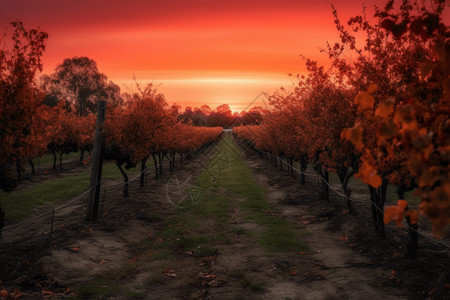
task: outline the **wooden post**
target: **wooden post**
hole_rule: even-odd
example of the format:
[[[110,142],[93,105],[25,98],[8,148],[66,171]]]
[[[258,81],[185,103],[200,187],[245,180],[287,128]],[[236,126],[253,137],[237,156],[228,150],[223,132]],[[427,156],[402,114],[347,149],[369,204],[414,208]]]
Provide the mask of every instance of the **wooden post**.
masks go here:
[[[103,138],[102,135],[105,117],[106,101],[100,100],[98,103],[97,115],[97,119],[95,132],[93,153],[92,160],[90,179],[90,184],[89,199],[87,207],[87,212],[86,216],[88,220],[93,220],[97,218],[98,212],[99,193],[100,189],[101,173],[101,165],[102,161],[101,157],[102,143]]]

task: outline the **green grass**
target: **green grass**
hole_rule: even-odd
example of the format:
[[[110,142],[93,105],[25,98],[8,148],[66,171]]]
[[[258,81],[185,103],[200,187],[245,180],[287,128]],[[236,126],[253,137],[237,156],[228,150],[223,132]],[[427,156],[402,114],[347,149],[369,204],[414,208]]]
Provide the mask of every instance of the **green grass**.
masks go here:
[[[246,277],[244,277],[241,281],[241,286],[244,288],[248,288],[252,290],[253,291],[260,291],[264,288],[262,288],[263,284],[261,283],[255,282],[251,280]]]
[[[76,197],[88,189],[90,181],[90,168],[87,168],[85,172],[78,174],[54,179],[50,181],[44,181],[33,186],[27,187],[8,193],[0,191],[0,205],[5,212],[7,221],[11,223],[16,223],[30,216],[33,209],[42,205],[49,203],[56,203]],[[102,179],[116,179],[123,177],[114,163],[108,162],[103,165]],[[137,167],[126,172],[130,174],[136,174],[140,171]]]
[[[117,285],[116,282],[109,279],[98,279],[92,281],[87,284],[83,285],[77,289],[77,295],[70,298],[74,300],[77,299],[104,299],[116,296],[120,294],[124,295],[126,299],[140,299],[144,296],[142,294],[131,290],[121,285]]]
[[[247,219],[252,222],[262,225],[264,228],[261,232],[256,234],[260,244],[268,254],[292,250],[297,251],[306,250],[306,245],[300,241],[304,231],[288,221],[271,215],[271,206],[265,197],[266,191],[256,183],[253,175],[243,158],[237,155],[238,150],[235,144],[225,138],[225,146],[222,151],[227,155],[230,162],[229,169],[221,174],[219,181],[221,185],[227,189],[227,193],[233,198],[238,198],[245,199],[239,205],[241,210],[245,211],[248,215]]]
[[[242,227],[238,226],[239,227],[234,227],[232,230],[235,234],[242,235],[242,234],[251,235],[251,232],[248,230]]]
[[[36,169],[38,165],[42,165],[53,164],[54,157],[52,153],[47,153],[40,157],[36,158],[33,159]],[[64,161],[70,160],[75,158],[79,158],[80,154],[79,150],[78,152],[72,152],[68,154],[63,154],[62,157],[62,161],[64,167]],[[57,154],[57,164],[59,168],[59,154]],[[89,156],[88,152],[85,152],[85,158]]]
[[[149,283],[150,284],[156,284],[161,282],[163,278],[162,279],[162,274],[158,272],[159,273],[156,273],[150,276],[147,280]]]
[[[130,245],[136,259],[133,263],[129,263],[115,270],[111,270],[106,277],[109,282],[94,283],[81,289],[81,295],[87,294],[92,298],[104,296],[105,291],[102,286],[115,286],[115,296],[126,294],[120,287],[123,283],[142,271],[151,272],[146,282],[150,285],[159,284],[162,280],[164,270],[174,268],[180,255],[188,254],[200,257],[210,256],[220,252],[220,248],[223,243],[230,240],[237,234],[248,234],[254,237],[269,254],[289,250],[299,251],[306,248],[300,241],[302,231],[293,224],[270,214],[271,207],[265,197],[265,191],[255,181],[249,168],[243,159],[236,153],[237,149],[228,137],[219,145],[217,154],[210,161],[207,168],[196,180],[194,184],[202,193],[195,193],[195,204],[176,208],[173,215],[167,216],[155,214],[154,218],[159,220],[162,226],[160,231],[152,238],[139,241]],[[235,214],[234,209],[239,209],[239,213],[243,213],[250,220],[261,225],[261,230],[247,230],[241,227],[230,224],[231,214]],[[259,291],[263,288],[263,284],[249,279],[242,274],[239,278],[241,286],[252,291]],[[217,161],[225,157],[229,164],[225,168],[217,169]],[[184,275],[177,273],[177,278]]]
[[[113,284],[112,280],[102,279],[92,280],[89,284],[84,285],[77,289],[77,296],[71,299],[94,299],[107,298],[116,295],[122,289],[117,285]]]

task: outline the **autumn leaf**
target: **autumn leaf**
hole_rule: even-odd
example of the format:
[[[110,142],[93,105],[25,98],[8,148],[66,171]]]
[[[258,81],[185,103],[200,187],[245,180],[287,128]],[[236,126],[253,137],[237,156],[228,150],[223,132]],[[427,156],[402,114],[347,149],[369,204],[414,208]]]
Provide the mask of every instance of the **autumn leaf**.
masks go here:
[[[405,212],[405,215],[409,217],[409,220],[410,224],[414,225],[418,223],[419,218],[417,210],[409,210]]]
[[[47,290],[42,290],[42,295],[55,295],[55,293]]]
[[[361,150],[363,146],[363,128],[360,123],[356,122],[353,128],[345,128],[341,133],[341,138],[351,141],[357,150]]]
[[[375,116],[377,116],[382,118],[386,118],[394,111],[393,102],[394,104],[393,98],[389,98],[384,101],[380,102],[380,103],[375,111]]]
[[[371,186],[375,188],[378,188],[382,183],[381,177],[377,174],[377,168],[373,165],[367,161],[363,161],[359,169],[359,171],[355,176],[356,178],[360,178],[362,181]]]
[[[289,273],[289,275],[297,275],[297,270],[290,270]]]
[[[389,223],[392,219],[393,220],[397,223],[398,226],[402,226],[402,222],[404,214],[404,210],[402,207],[395,205],[393,206],[389,206],[385,207],[384,211],[384,215],[383,220],[385,224]]]
[[[374,83],[373,83],[369,85],[367,89],[367,92],[370,94],[375,93],[373,92],[377,91],[378,87],[378,85]]]
[[[11,296],[13,299],[17,299],[21,298],[22,295],[21,294],[20,290],[17,288],[16,287],[14,291],[11,295]]]
[[[372,108],[375,102],[375,100],[372,95],[371,95],[367,92],[366,92],[362,91],[364,92],[359,92],[355,98],[354,102],[356,103],[354,104],[358,104],[360,105],[362,109]]]
[[[0,292],[0,297],[7,298],[9,294],[7,290],[5,289],[1,289]]]
[[[404,210],[406,210],[408,206],[408,202],[405,200],[401,199],[397,201],[397,206],[401,207]]]

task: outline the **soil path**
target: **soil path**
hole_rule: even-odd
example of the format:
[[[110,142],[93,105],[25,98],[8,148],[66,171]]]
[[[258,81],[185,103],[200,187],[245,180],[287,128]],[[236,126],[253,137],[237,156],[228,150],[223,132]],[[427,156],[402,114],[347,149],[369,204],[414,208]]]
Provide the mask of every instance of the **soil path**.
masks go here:
[[[250,221],[248,212],[237,208],[244,199],[234,198],[226,204],[226,224],[218,227],[213,215],[204,219],[208,232],[224,238],[216,238],[189,251],[171,246],[171,252],[164,252],[165,232],[172,227],[167,221],[181,213],[176,207],[194,201],[186,195],[185,186],[195,187],[196,180],[213,157],[216,147],[187,162],[174,173],[166,174],[144,188],[131,189],[131,196],[125,200],[118,192],[107,200],[103,216],[97,223],[89,223],[79,218],[72,222],[71,231],[62,239],[55,241],[50,249],[42,250],[39,255],[23,254],[16,279],[3,280],[8,291],[19,288],[23,297],[32,299],[48,296],[63,298],[73,296],[72,291],[78,291],[74,296],[99,299],[371,299],[421,299],[431,295],[426,276],[436,278],[436,273],[423,275],[418,265],[424,261],[406,262],[402,257],[392,258],[398,249],[383,251],[384,247],[393,247],[388,242],[375,240],[369,229],[363,229],[351,215],[319,199],[315,190],[279,172],[250,150],[240,149],[239,154],[247,163],[257,184],[263,189],[270,204],[270,216],[282,219],[303,231],[298,237],[308,248],[269,253],[260,245],[258,234],[265,230],[265,225]],[[185,224],[180,224],[183,228],[182,234],[170,241],[169,245],[199,233]],[[392,268],[406,265],[409,281]],[[216,188],[219,194],[225,196],[231,192],[219,184]],[[449,295],[439,290],[439,300]],[[369,234],[372,242],[363,241]],[[448,275],[444,274],[440,280],[448,280]],[[439,258],[448,259],[448,253]],[[438,275],[443,269],[435,269]],[[48,295],[42,291],[52,291]],[[214,249],[208,252],[201,249]],[[448,260],[442,267],[448,266]]]

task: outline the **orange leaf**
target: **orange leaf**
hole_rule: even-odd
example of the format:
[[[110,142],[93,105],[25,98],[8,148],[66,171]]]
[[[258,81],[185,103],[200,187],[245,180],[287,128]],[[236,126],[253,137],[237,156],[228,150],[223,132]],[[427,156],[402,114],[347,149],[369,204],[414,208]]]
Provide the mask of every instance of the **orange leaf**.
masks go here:
[[[55,293],[50,291],[42,290],[42,294],[45,295],[55,295]]]
[[[396,205],[395,206],[391,206],[385,207],[383,220],[385,224],[389,223],[392,220],[396,221],[398,226],[402,226],[401,222],[403,218],[404,213],[404,209]]]
[[[359,104],[360,105],[362,109],[370,108],[373,107],[375,100],[368,92],[359,92],[355,98],[355,101],[354,99],[355,104]]]
[[[375,188],[378,188],[382,183],[381,177],[377,174],[377,170],[375,166],[364,160],[360,167],[358,174],[355,175],[356,178],[359,178],[364,182]]]
[[[367,91],[367,92],[371,94],[375,92],[378,88],[378,85],[373,83],[369,85]]]
[[[382,118],[386,118],[387,117],[394,111],[393,106],[393,102],[392,102],[389,97],[387,100],[380,103],[375,112],[375,116],[378,116]]]
[[[290,270],[289,273],[291,275],[296,275],[297,274],[297,270]]]
[[[405,200],[398,200],[397,205],[398,206],[404,209],[405,210],[408,206],[408,202]]]
[[[18,299],[22,296],[19,289],[17,288],[16,287],[14,291],[11,295],[13,299]]]
[[[1,289],[0,292],[0,297],[4,297],[4,298],[8,297],[9,294],[7,290],[5,289]]]
[[[410,221],[411,224],[413,225],[418,223],[418,214],[417,210],[410,210],[406,211],[405,215],[409,217]]]
[[[346,128],[342,131],[341,135],[341,138],[346,139],[350,141],[354,144],[355,148],[359,150],[363,147],[363,128],[359,122],[355,123],[355,124],[353,128]]]

